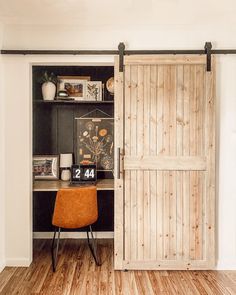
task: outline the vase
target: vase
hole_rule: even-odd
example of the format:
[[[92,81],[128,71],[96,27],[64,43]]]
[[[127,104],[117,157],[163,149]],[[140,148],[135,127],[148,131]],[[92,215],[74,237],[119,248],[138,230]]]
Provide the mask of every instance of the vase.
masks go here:
[[[43,99],[46,100],[54,100],[56,92],[56,87],[54,83],[50,82],[44,82],[42,85],[42,91]]]
[[[71,173],[70,169],[63,169],[61,175],[61,180],[65,181],[69,181],[71,178]]]

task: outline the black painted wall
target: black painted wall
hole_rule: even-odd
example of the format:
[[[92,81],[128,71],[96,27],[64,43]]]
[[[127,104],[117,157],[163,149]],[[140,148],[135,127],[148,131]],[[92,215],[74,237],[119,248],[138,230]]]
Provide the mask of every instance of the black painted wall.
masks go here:
[[[56,192],[34,192],[33,209],[34,214],[33,219],[33,231],[38,232],[42,231],[43,232],[49,231],[53,231],[53,227],[51,223],[55,200]],[[114,193],[111,191],[98,191],[98,220],[93,226],[93,231],[113,231],[114,227]],[[84,229],[80,229],[82,230],[77,231],[84,231]]]
[[[114,68],[109,66],[33,66],[33,79],[32,83],[33,99],[33,155],[45,155],[65,153],[75,153],[75,118],[83,115],[97,108],[101,109],[113,117],[114,115],[114,107],[113,103],[102,104],[94,102],[90,103],[68,104],[44,103],[42,98],[41,85],[38,81],[40,77],[45,71],[52,72],[56,75],[67,76],[90,76],[92,80],[106,82],[110,77],[114,76]],[[51,231],[51,217],[53,210],[55,198],[55,192],[34,192],[33,208],[34,220],[34,231]],[[101,191],[98,193],[99,215],[99,219],[95,226],[95,230],[100,231],[113,231],[114,225],[114,193],[110,191]],[[110,101],[115,98],[105,89],[105,100]],[[111,173],[104,174],[100,173],[98,178],[113,178]]]

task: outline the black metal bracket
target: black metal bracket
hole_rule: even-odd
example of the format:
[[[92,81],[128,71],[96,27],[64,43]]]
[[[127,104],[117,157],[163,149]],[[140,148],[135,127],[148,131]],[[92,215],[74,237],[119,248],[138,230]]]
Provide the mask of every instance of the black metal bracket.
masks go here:
[[[118,46],[119,54],[119,72],[123,72],[124,62],[125,49],[125,45],[122,41],[121,44],[120,42]]]
[[[212,43],[210,42],[206,42],[204,47],[206,55],[207,61],[206,60],[207,68],[207,72],[210,72],[211,70],[211,53],[212,53],[211,51],[212,47]]]

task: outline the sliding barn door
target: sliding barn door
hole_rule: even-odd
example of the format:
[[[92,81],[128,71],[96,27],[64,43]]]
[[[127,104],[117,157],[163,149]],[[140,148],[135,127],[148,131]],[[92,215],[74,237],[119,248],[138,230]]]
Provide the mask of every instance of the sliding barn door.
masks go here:
[[[116,160],[115,229],[115,269],[208,269],[214,267],[215,259],[215,175],[214,68],[213,63],[211,72],[206,72],[206,56],[136,56],[125,56],[123,72],[119,72],[117,59],[115,74],[115,78]]]

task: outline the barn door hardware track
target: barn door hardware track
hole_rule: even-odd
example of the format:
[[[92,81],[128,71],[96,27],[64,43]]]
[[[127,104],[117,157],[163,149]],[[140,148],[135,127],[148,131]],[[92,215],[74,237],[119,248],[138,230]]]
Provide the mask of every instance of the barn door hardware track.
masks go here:
[[[206,71],[211,71],[211,55],[222,54],[236,54],[236,49],[212,49],[212,45],[211,42],[206,42],[204,48],[199,50],[125,50],[125,44],[121,42],[118,47],[118,50],[10,50],[4,49],[0,51],[1,55],[119,55],[119,71],[122,72],[124,63],[124,55],[137,55],[160,54],[171,54],[175,55],[182,54],[195,54],[206,55],[207,63]]]
[[[125,48],[125,44],[123,43],[119,43],[118,47],[119,53],[119,72],[123,72],[124,60]]]
[[[206,42],[205,45],[205,51],[207,59],[206,63],[207,65],[207,71],[210,72],[211,70],[211,52],[212,46],[211,42]]]

